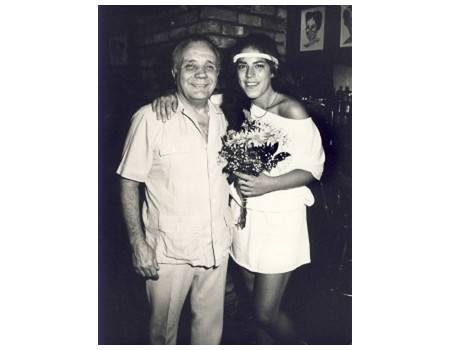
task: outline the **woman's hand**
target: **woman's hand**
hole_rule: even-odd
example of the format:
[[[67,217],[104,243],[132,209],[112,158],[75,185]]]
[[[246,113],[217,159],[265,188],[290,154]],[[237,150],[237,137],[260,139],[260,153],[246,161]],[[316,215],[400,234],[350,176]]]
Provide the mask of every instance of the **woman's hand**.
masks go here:
[[[178,102],[177,98],[175,94],[171,94],[169,95],[161,96],[152,101],[152,109],[156,114],[157,120],[162,120],[164,122],[171,119],[172,113],[176,112],[178,106]]]
[[[237,183],[239,186],[240,190],[245,197],[252,197],[259,196],[265,194],[274,190],[273,185],[273,178],[262,173],[258,176],[254,176],[245,174],[235,171],[233,174],[238,178]]]

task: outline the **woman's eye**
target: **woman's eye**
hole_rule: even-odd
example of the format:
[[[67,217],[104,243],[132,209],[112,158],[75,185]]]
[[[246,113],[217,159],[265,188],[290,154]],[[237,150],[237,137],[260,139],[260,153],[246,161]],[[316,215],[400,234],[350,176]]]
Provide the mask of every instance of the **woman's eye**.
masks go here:
[[[237,68],[239,69],[237,70],[242,70],[246,68],[246,65],[242,64],[238,64]]]
[[[254,67],[256,67],[256,69],[260,70],[265,68],[265,65],[263,64],[258,64]]]

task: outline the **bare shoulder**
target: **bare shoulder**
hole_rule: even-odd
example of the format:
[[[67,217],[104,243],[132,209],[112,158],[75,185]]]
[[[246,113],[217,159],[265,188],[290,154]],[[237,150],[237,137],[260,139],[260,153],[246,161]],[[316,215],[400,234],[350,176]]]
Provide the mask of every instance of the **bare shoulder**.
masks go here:
[[[279,115],[288,119],[300,120],[309,118],[308,113],[305,108],[300,102],[293,98],[287,95],[283,95],[278,107],[278,113]]]

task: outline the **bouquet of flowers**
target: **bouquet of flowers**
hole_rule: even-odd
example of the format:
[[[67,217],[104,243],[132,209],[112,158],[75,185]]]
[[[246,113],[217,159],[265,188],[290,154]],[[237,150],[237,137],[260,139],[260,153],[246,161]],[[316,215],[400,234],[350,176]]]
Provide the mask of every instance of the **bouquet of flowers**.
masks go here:
[[[219,154],[219,160],[224,166],[223,171],[233,177],[233,172],[238,171],[250,175],[257,176],[264,171],[269,171],[277,166],[278,162],[283,160],[291,154],[284,152],[277,153],[280,142],[286,142],[286,137],[281,131],[266,123],[261,123],[258,119],[252,117],[249,111],[243,110],[246,117],[239,131],[229,130],[226,135],[222,137],[222,148]],[[242,198],[243,206],[241,210],[240,218],[236,226],[244,229],[246,221],[246,198]]]

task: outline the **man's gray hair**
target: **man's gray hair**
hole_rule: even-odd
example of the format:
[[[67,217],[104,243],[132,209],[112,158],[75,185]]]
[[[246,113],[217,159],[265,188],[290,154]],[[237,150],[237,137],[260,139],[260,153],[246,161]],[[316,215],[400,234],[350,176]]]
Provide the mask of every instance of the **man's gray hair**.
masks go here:
[[[221,62],[221,57],[219,49],[207,36],[201,35],[193,35],[184,39],[176,45],[172,53],[172,68],[174,71],[178,71],[178,69],[181,64],[181,57],[182,53],[186,47],[192,43],[198,42],[202,42],[206,44],[214,53],[217,59],[216,65],[218,70],[220,70]]]

